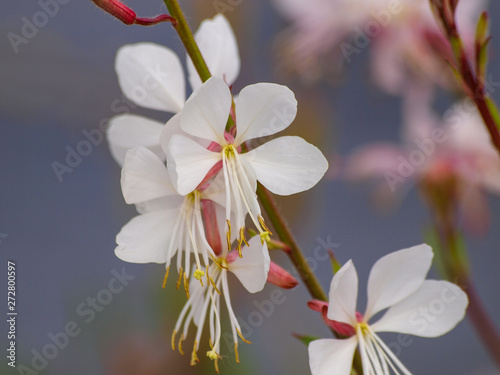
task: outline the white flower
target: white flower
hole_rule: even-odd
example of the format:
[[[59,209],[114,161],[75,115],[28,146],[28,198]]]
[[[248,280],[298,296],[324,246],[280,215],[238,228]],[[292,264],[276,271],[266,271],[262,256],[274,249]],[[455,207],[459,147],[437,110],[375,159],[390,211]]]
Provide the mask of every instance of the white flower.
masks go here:
[[[191,366],[198,362],[197,353],[201,337],[207,316],[209,321],[209,342],[211,350],[206,353],[209,358],[213,359],[218,373],[218,367],[217,362],[220,357],[220,342],[222,333],[221,322],[220,301],[222,295],[226,305],[233,338],[236,359],[238,363],[238,334],[244,342],[249,342],[241,335],[241,328],[232,307],[229,291],[227,273],[232,272],[250,293],[255,293],[262,290],[265,285],[270,265],[270,260],[266,243],[264,241],[264,246],[260,246],[260,238],[256,236],[249,240],[249,249],[245,251],[245,256],[240,258],[236,250],[229,253],[223,251],[220,257],[214,259],[207,272],[207,286],[203,287],[197,283],[194,283],[190,297],[183,308],[177,321],[172,336],[172,346],[175,351],[176,334],[182,330],[178,344],[179,350],[182,354],[182,343],[187,336],[191,321],[197,328],[191,359]]]
[[[180,127],[182,131],[201,140],[213,141],[209,150],[198,141],[179,134],[172,135],[168,143],[160,142],[167,156],[167,166],[174,185],[180,194],[188,194],[196,188],[212,168],[220,166],[224,177],[226,196],[226,206],[227,233],[231,233],[230,218],[231,211],[235,213],[236,228],[240,232],[239,247],[244,240],[245,215],[249,213],[262,238],[266,239],[269,233],[264,224],[255,192],[257,180],[274,194],[289,195],[310,189],[321,179],[328,167],[327,161],[319,150],[299,137],[288,136],[277,138],[247,152],[242,152],[247,146],[246,141],[260,137],[274,134],[288,127],[295,117],[297,109],[297,103],[293,93],[287,87],[268,83],[259,83],[245,87],[240,93],[235,107],[236,135],[227,134],[225,130],[232,104],[231,92],[224,81],[214,76],[208,80],[189,98],[180,114]]]
[[[173,113],[181,112],[186,99],[184,71],[178,57],[171,49],[152,43],[138,43],[123,46],[118,50],[115,63],[115,68],[120,86],[125,97],[134,104],[143,107]],[[196,41],[212,75],[223,78],[230,86],[240,73],[240,62],[238,48],[234,34],[228,21],[223,15],[218,15],[210,20],[204,20],[195,34]],[[113,104],[113,110],[128,112],[111,118],[107,134],[108,141],[112,155],[121,166],[124,160],[126,151],[136,146],[143,146],[148,148],[164,160],[165,156],[162,151],[159,144],[159,137],[164,124],[141,116],[128,113],[130,106],[125,100],[116,100]],[[201,86],[201,82],[191,61],[188,56],[187,61],[188,78],[193,90]]]
[[[397,374],[411,374],[391,350],[378,336],[376,332],[397,332],[425,337],[435,337],[443,335],[452,329],[463,319],[468,303],[467,295],[457,286],[446,281],[424,280],[431,265],[433,254],[429,246],[423,244],[392,253],[378,260],[372,268],[369,276],[367,289],[368,299],[366,310],[362,317],[356,313],[356,303],[358,288],[358,277],[352,261],[347,262],[334,276],[331,283],[329,298],[328,319],[351,325],[357,333],[348,339],[322,339],[313,341],[309,346],[310,367],[313,375],[350,375],[353,356],[357,345],[359,345],[364,375],[384,375],[390,373],[390,369]],[[387,308],[384,315],[374,323],[369,322],[372,317]]]
[[[196,190],[184,196],[179,195],[172,185],[165,165],[154,153],[146,148],[140,146],[127,151],[122,171],[122,191],[126,202],[130,204],[136,204],[141,214],[135,217],[124,226],[116,238],[117,246],[114,253],[122,260],[135,263],[166,263],[167,274],[171,260],[177,253],[177,269],[179,273],[179,284],[184,271],[184,284],[187,294],[190,286],[187,282],[191,265],[191,254],[194,254],[196,266],[194,277],[200,280],[209,263],[209,257],[215,255],[206,238],[202,216],[201,199],[217,199],[217,191],[211,188],[210,192]],[[183,265],[183,252],[185,253]]]

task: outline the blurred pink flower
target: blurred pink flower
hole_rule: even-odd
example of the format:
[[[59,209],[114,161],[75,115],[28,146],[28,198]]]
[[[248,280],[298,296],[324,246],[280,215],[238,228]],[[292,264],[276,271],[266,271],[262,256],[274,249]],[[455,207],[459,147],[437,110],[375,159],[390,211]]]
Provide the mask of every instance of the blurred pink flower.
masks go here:
[[[359,181],[376,178],[379,183],[376,192],[378,199],[388,202],[400,196],[404,186],[408,187],[408,183],[415,183],[425,189],[437,189],[447,192],[449,198],[453,199],[463,217],[466,228],[473,233],[484,232],[488,226],[489,214],[485,198],[485,191],[500,194],[500,161],[490,141],[481,118],[472,102],[467,100],[457,103],[445,113],[440,120],[427,104],[417,104],[407,108],[405,112],[405,124],[402,144],[378,143],[363,146],[354,151],[345,162],[343,174],[346,179],[353,181]]]
[[[339,67],[348,63],[370,45],[372,56],[371,67],[373,79],[382,89],[395,94],[402,94],[408,84],[415,80],[448,86],[449,69],[442,60],[450,53],[447,43],[444,39],[427,0],[312,0],[307,2],[299,0],[274,0],[277,10],[292,22],[286,41],[285,53],[299,75],[306,79],[315,80],[321,73],[323,60],[331,55],[338,60]],[[461,0],[457,10],[457,22],[467,44],[472,44],[476,21],[480,13],[486,6],[486,0]],[[332,63],[323,63],[330,67]]]

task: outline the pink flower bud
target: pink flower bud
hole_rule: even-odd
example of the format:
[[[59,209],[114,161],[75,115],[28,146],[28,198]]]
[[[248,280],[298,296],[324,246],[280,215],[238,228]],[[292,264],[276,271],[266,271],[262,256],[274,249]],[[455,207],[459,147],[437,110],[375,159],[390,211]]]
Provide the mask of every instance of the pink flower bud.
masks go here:
[[[332,320],[328,319],[327,315],[328,309],[329,304],[327,302],[316,300],[312,300],[308,302],[308,307],[313,310],[321,313],[323,319],[326,325],[328,326],[341,337],[349,337],[354,336],[355,332],[354,328],[350,325],[345,323]],[[356,314],[358,318],[358,313],[356,313]]]
[[[285,289],[289,289],[293,288],[298,285],[298,281],[291,275],[285,270],[273,262],[271,260],[267,281],[277,286]]]
[[[158,23],[168,21],[175,25],[176,24],[176,20],[170,16],[165,14],[157,16],[153,18],[147,18],[137,17],[135,12],[131,9],[121,2],[117,0],[92,0],[94,4],[115,17],[127,25],[137,24],[145,26],[149,26],[154,25]]]
[[[97,6],[114,16],[124,23],[128,25],[135,24],[136,14],[133,10],[129,8],[124,4],[119,1],[115,0],[92,0]]]

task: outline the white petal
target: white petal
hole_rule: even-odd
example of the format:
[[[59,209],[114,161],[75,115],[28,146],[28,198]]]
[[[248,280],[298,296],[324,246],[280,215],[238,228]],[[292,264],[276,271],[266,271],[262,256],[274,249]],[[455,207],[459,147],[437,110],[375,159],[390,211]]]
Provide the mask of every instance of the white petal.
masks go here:
[[[249,162],[255,171],[257,179],[268,189],[272,192],[279,195],[289,195],[308,190],[315,185],[323,176],[328,168],[328,162],[319,149],[299,137],[291,136],[285,136],[270,141],[246,154],[241,155]]]
[[[349,260],[334,276],[331,282],[329,294],[329,304],[327,316],[329,319],[349,324],[354,327],[357,324],[356,313],[356,306],[358,290],[358,278],[356,270],[351,260]]]
[[[181,129],[180,124],[180,114],[175,114],[163,127],[160,136],[160,143],[162,151],[165,156],[168,152],[168,146],[171,137],[175,134],[179,134],[189,138],[195,141],[199,144],[206,148],[208,148],[212,141],[207,140],[192,136],[186,133]]]
[[[357,341],[355,336],[348,339],[321,339],[313,341],[308,345],[309,359],[309,363],[312,375],[349,375],[351,372],[354,353],[357,345]]]
[[[121,175],[121,183],[123,195],[128,204],[144,202],[153,199],[171,195],[178,195],[172,185],[166,168],[162,161],[151,151],[143,147],[136,147],[127,152]]]
[[[135,263],[165,263],[170,260],[167,257],[167,250],[170,239],[171,232],[165,229],[172,227],[176,219],[177,209],[170,211],[162,211],[149,213],[135,217],[125,225],[116,237],[117,247],[115,251],[116,256],[125,261]]]
[[[221,154],[209,151],[194,141],[182,135],[175,134],[171,138],[168,146],[167,161],[168,171],[175,189],[182,195],[188,194],[194,190],[204,178],[212,167],[221,159]]]
[[[222,145],[226,143],[224,137],[224,131],[230,111],[231,103],[231,93],[226,83],[221,79],[213,77],[205,82],[201,87],[194,92],[187,101],[181,115],[181,129],[187,133],[197,137],[214,141]]]
[[[166,196],[146,201],[142,202],[136,204],[137,211],[141,214],[158,211],[168,211],[174,209],[179,209],[182,205],[184,201],[184,197],[178,194],[174,195]]]
[[[293,93],[288,87],[269,83],[260,83],[247,86],[240,92],[236,105],[237,135],[234,143],[238,145],[247,140],[274,134],[288,127],[295,118],[297,111],[297,102]]]
[[[236,260],[228,265],[228,270],[235,274],[246,289],[251,293],[255,293],[260,291],[264,288],[269,270],[270,264],[270,259],[267,246],[267,243],[261,244],[260,236],[254,236],[249,241],[249,247],[242,248],[242,258],[236,258]]]
[[[109,122],[109,126],[106,133],[107,139],[112,156],[121,167],[124,162],[126,152],[130,149],[137,146],[142,146],[148,148],[162,160],[165,161],[165,155],[160,146],[160,135],[163,128],[163,124],[159,122],[140,116],[129,114],[123,114],[112,118]]]
[[[382,318],[370,327],[375,331],[380,332],[399,332],[424,337],[438,337],[452,330],[465,316],[468,300],[466,293],[457,286],[446,281],[426,280],[417,291],[402,301],[388,309]]]
[[[115,63],[115,67],[121,89],[125,96],[135,103],[147,108],[176,113],[182,110],[185,99],[185,86],[183,69],[178,56],[168,48],[152,43],[139,43],[123,46],[118,50]]]
[[[415,246],[391,253],[378,260],[371,269],[368,281],[367,293],[368,299],[366,311],[363,317],[367,320],[378,312],[404,299],[417,290],[425,279],[431,265],[433,256],[432,248],[425,244]]]
[[[236,79],[240,71],[240,60],[237,42],[233,31],[228,21],[222,14],[218,14],[212,19],[204,20],[195,34],[195,39],[212,76],[224,79],[228,86],[232,85]],[[193,90],[201,86],[202,82],[189,56],[187,59],[187,66],[189,81]]]
[[[202,193],[201,198],[211,200],[224,207],[226,203],[226,193],[223,173],[218,173],[215,178],[211,181],[209,185]]]

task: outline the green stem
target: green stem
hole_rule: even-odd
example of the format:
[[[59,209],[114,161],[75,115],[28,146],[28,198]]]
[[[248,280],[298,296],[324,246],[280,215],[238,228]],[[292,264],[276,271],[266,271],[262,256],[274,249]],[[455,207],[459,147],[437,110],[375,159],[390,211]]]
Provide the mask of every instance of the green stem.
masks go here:
[[[199,75],[202,81],[204,82],[212,76],[203,58],[191,31],[177,0],[164,0],[165,3],[170,14],[176,21],[173,25],[179,36]]]
[[[329,301],[320,284],[311,268],[309,266],[302,252],[296,242],[290,230],[278,210],[277,206],[272,197],[269,191],[260,184],[258,184],[257,193],[259,199],[272,224],[276,234],[282,242],[289,246],[290,251],[287,253],[312,297],[322,301]]]

